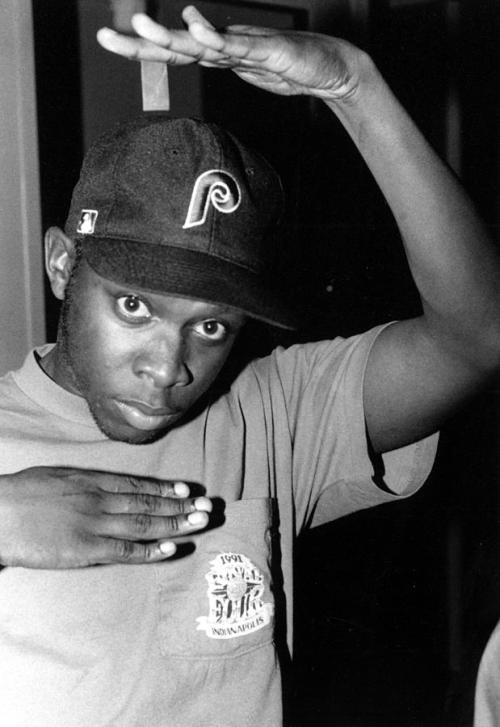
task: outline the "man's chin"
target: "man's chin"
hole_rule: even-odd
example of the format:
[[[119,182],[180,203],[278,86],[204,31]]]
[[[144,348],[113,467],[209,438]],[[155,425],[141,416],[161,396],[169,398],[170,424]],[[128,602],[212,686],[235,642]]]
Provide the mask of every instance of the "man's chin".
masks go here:
[[[160,430],[148,431],[121,432],[107,431],[102,427],[100,427],[101,431],[111,440],[134,445],[150,444],[162,438],[172,427],[170,426]]]
[[[138,429],[126,424],[117,425],[108,423],[93,415],[95,423],[103,434],[109,439],[113,441],[136,445],[149,444],[159,440],[170,430],[176,426],[178,419],[172,420],[161,428],[148,430],[144,429]]]

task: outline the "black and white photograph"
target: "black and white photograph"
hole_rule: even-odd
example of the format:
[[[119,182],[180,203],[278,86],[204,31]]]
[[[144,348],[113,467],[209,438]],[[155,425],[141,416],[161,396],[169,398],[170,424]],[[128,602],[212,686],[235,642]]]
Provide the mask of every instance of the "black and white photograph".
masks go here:
[[[0,727],[500,727],[500,2],[494,0],[123,0],[0,0],[0,506]]]

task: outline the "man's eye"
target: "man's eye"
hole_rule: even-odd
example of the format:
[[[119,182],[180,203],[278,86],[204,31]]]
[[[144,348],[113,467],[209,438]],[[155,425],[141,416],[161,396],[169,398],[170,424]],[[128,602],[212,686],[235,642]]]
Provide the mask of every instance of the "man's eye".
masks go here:
[[[151,313],[148,307],[141,299],[136,296],[130,295],[119,297],[116,302],[119,313],[126,318],[139,319],[148,319],[151,317]]]
[[[207,339],[214,341],[222,341],[227,337],[228,331],[226,326],[218,321],[213,319],[211,319],[200,322],[193,327],[197,334]]]

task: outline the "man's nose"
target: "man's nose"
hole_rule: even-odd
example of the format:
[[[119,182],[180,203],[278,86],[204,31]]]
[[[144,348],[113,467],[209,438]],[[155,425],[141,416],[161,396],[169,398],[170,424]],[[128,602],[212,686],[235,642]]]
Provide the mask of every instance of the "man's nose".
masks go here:
[[[152,342],[140,352],[135,361],[135,373],[142,378],[148,378],[156,388],[168,388],[176,386],[185,386],[192,381],[192,375],[185,361],[185,347],[181,338],[163,338]]]

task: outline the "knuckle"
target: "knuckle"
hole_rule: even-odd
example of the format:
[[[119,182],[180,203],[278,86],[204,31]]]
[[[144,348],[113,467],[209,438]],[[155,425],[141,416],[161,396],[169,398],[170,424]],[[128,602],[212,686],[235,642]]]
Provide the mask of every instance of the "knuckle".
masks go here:
[[[115,550],[116,555],[119,560],[125,562],[129,561],[133,558],[135,550],[135,545],[133,542],[125,540],[119,540],[121,541],[116,541]]]
[[[159,555],[159,551],[156,545],[145,544],[143,552],[143,559],[146,561],[157,560]]]
[[[101,506],[101,498],[93,492],[83,492],[66,493],[68,497],[67,503],[73,508],[73,512],[76,518],[94,518],[98,517],[102,509]]]
[[[198,62],[204,59],[205,53],[205,49],[201,47],[200,47],[195,51],[193,53],[193,58]]]
[[[148,494],[144,494],[139,497],[139,503],[146,513],[152,513],[156,512],[159,508],[159,502],[157,497],[153,495]]]
[[[135,528],[137,532],[141,535],[148,534],[152,527],[152,520],[151,516],[147,513],[140,513],[135,516]]]
[[[177,515],[181,515],[191,510],[190,501],[173,499],[168,502],[172,518],[173,520]]]
[[[154,479],[150,479],[152,480],[148,480],[149,493],[156,497],[160,497],[164,495],[164,488],[163,484],[160,480]]]
[[[141,59],[141,55],[140,50],[138,47],[133,47],[126,52],[125,56],[128,60],[133,61],[137,61]]]
[[[181,529],[181,524],[179,519],[178,516],[172,516],[166,518],[166,523],[169,530],[173,533],[178,533]]]
[[[114,497],[114,498],[109,500],[109,508],[105,511],[113,513],[119,512],[125,514],[130,514],[135,512],[136,508],[136,503],[135,496],[129,495],[120,495],[119,498]]]
[[[102,504],[106,502],[109,497],[109,493],[99,487],[94,487],[87,492],[87,496],[90,502]]]
[[[106,478],[105,486],[101,487],[101,491],[110,493],[114,494],[118,494],[124,491],[123,482],[123,476],[119,475],[111,475]]]
[[[140,482],[138,478],[134,476],[130,475],[126,475],[125,478],[125,483],[130,487],[132,491],[135,491],[140,489]]]
[[[107,507],[107,493],[98,489],[93,491],[85,493],[83,497],[86,506],[85,509],[87,513],[96,515],[105,511]]]

